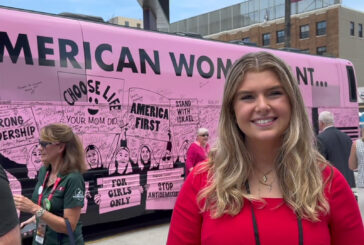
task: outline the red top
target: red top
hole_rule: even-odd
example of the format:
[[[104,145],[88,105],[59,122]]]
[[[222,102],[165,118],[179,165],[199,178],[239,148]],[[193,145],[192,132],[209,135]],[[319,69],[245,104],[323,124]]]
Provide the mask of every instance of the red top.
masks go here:
[[[206,244],[210,245],[219,244],[241,244],[256,245],[252,220],[251,205],[249,201],[244,201],[244,206],[240,213],[233,217],[229,215],[225,215],[217,219],[212,219],[209,212],[200,213],[199,209],[196,203],[196,198],[197,194],[206,184],[207,172],[195,175],[195,170],[189,175],[180,192],[175,205],[170,226],[167,245],[185,244]],[[333,168],[333,176],[331,187],[326,186],[325,191],[330,207],[330,213],[326,215],[322,215],[319,222],[314,223],[307,220],[302,220],[303,232],[303,245],[349,245],[364,245],[364,231],[363,224],[359,209],[358,204],[347,182],[340,172],[335,168]],[[298,226],[296,216],[292,210],[284,203],[283,198],[263,198],[268,203],[263,208],[261,202],[254,202],[254,211],[256,216],[258,229],[261,245],[294,245],[299,243],[298,238]],[[323,176],[326,180],[330,173],[330,166],[323,171]]]
[[[190,168],[195,166],[200,162],[204,161],[207,157],[207,154],[209,150],[209,144],[206,144],[205,148],[201,146],[198,142],[193,142],[190,146],[187,152],[186,167],[186,175],[190,174],[189,173],[189,170]]]

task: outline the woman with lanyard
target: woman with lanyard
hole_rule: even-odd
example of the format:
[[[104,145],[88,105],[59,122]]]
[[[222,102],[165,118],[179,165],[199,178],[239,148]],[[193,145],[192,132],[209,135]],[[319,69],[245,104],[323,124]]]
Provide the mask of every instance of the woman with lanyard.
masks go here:
[[[286,64],[278,58],[266,52],[248,54],[237,60],[230,70],[225,85],[219,124],[219,135],[216,147],[210,152],[208,160],[195,167],[184,184],[177,199],[172,217],[167,244],[171,245],[180,244],[248,244],[311,245],[315,244],[357,245],[364,244],[364,229],[358,205],[350,188],[342,174],[328,163],[318,152],[314,144],[314,138],[297,83]]]
[[[35,215],[21,224],[21,227],[32,222],[36,222],[36,230],[34,235],[33,244],[72,244],[69,239],[74,239],[75,244],[84,244],[81,224],[79,220],[81,211],[84,203],[85,184],[81,173],[86,170],[85,158],[82,144],[78,136],[74,134],[71,128],[62,124],[50,124],[41,129],[39,142],[41,157],[44,165],[40,170],[37,183],[32,196],[32,200],[20,195],[14,195],[15,205],[21,211]],[[68,236],[73,233],[73,236]]]

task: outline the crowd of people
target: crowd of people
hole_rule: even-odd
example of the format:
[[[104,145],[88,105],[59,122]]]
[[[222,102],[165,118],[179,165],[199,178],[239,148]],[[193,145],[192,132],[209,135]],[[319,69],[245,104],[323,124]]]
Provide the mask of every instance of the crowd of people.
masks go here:
[[[356,186],[353,170],[358,170],[357,186],[364,188],[364,129],[360,138],[353,142],[349,137],[334,126],[334,113],[323,110],[319,115],[320,134],[315,138],[298,85],[288,66],[281,59],[267,52],[248,53],[235,62],[229,71],[225,84],[219,121],[217,142],[210,150],[209,131],[205,127],[198,128],[195,141],[187,147],[185,168],[186,180],[178,196],[173,212],[167,244],[319,244],[364,244],[364,228],[357,201],[351,189]],[[40,157],[42,165],[35,175],[37,180],[31,200],[23,195],[12,195],[5,172],[0,165],[0,198],[2,202],[0,209],[0,244],[21,244],[20,228],[32,223],[36,224],[32,244],[84,244],[80,217],[86,193],[83,173],[88,169],[103,169],[110,176],[135,172],[136,166],[142,171],[152,168],[151,151],[147,145],[142,145],[136,164],[131,160],[126,141],[115,150],[115,168],[111,174],[101,165],[101,154],[93,144],[84,148],[79,138],[68,125],[54,123],[41,128],[38,150],[34,155]],[[30,214],[30,218],[20,224],[16,210]],[[171,152],[171,143],[166,147]]]

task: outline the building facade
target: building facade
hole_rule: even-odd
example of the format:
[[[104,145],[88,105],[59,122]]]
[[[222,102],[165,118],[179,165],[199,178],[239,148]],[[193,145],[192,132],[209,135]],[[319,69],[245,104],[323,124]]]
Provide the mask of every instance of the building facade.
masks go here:
[[[363,31],[364,19],[364,13],[343,7],[340,1],[332,0],[303,0],[291,4],[291,47],[305,53],[338,57],[350,60],[354,64],[356,72],[359,100],[359,102],[364,103],[364,35]],[[218,10],[171,24],[170,31],[182,31],[198,33],[207,38],[223,41],[242,41],[243,43],[254,44],[261,47],[266,47],[280,49],[284,48],[285,33],[284,10],[284,0],[274,0],[270,1],[258,0],[250,0],[222,9]],[[230,18],[223,18],[230,13]],[[213,20],[220,19],[219,23]],[[215,25],[215,29],[209,26]],[[220,16],[215,18],[215,15]]]
[[[118,16],[118,17],[111,18],[108,22],[111,23],[124,26],[136,27],[137,28],[143,29],[143,20],[136,19],[123,17]]]

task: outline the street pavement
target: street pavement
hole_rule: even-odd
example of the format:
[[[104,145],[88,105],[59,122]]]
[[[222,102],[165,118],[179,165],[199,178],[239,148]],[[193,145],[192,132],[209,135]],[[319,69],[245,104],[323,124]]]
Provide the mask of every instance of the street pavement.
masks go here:
[[[130,231],[124,232],[111,236],[94,241],[85,242],[88,245],[143,245],[147,244],[152,245],[159,245],[166,244],[167,236],[168,236],[169,222],[164,224],[160,224],[158,225],[145,227]],[[354,189],[359,195],[358,202],[361,214],[364,221],[364,188],[356,188]]]
[[[130,231],[124,232],[111,236],[94,241],[85,242],[88,245],[144,245],[148,244],[149,245],[161,245],[166,244],[169,227],[169,223],[165,223],[167,224],[162,224],[140,228]]]

